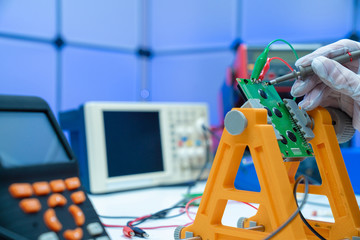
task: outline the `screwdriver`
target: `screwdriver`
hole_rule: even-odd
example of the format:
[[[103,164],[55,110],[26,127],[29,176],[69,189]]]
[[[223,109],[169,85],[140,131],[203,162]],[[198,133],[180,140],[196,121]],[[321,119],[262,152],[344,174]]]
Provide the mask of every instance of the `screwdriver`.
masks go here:
[[[314,74],[314,73],[310,64],[309,66],[303,67],[299,66],[299,71],[295,71],[295,70],[291,73],[282,76],[269,81],[267,84],[272,85],[280,83],[286,81],[294,79],[304,79],[308,76]],[[356,51],[349,52],[343,55],[342,55],[332,58],[332,60],[336,61],[342,64],[343,63],[349,62],[360,58],[360,50],[356,50]]]

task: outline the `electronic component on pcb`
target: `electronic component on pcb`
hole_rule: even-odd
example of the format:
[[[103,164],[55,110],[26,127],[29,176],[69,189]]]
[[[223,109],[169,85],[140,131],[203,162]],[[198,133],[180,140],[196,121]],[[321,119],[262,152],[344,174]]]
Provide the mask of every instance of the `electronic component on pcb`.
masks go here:
[[[267,111],[269,119],[275,130],[279,144],[279,146],[284,158],[293,158],[308,157],[313,155],[312,149],[307,142],[311,137],[310,130],[305,139],[304,132],[307,128],[307,122],[303,123],[301,118],[297,115],[299,114],[294,108],[293,102],[297,106],[295,102],[290,99],[282,100],[273,86],[262,83],[264,82],[256,83],[247,79],[237,79],[240,91],[245,99],[259,101],[258,105],[252,107],[259,108],[265,108]],[[299,110],[303,116],[308,114]],[[242,107],[248,107],[246,104]],[[306,121],[308,117],[304,117]]]

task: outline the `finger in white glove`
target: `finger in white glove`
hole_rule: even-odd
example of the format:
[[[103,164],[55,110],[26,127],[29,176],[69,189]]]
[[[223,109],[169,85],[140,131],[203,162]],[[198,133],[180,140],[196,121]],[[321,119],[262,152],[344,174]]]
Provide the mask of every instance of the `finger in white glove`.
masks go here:
[[[353,119],[352,123],[355,129],[358,129],[356,130],[360,131],[360,105],[359,103],[355,103],[354,106],[353,115]]]
[[[312,110],[318,106],[327,107],[332,107],[340,109],[346,113],[350,116],[353,116],[353,112],[354,100],[350,97],[334,90],[324,84],[322,84],[317,87],[313,89],[307,94],[305,95],[304,100],[299,103],[300,107],[307,111]]]
[[[329,87],[353,98],[355,101],[360,102],[360,76],[355,73],[347,68],[343,66],[339,63],[335,61],[322,56],[320,56],[313,60],[311,65],[316,75],[318,75],[321,80]]]
[[[305,96],[304,98],[299,104],[300,107],[307,111],[312,110],[320,105],[324,100],[324,99],[328,98],[331,92],[331,89],[324,84],[319,84],[308,92]]]
[[[335,61],[322,56],[313,59],[312,64],[311,65],[315,73],[324,84],[318,84],[306,94],[304,100],[299,105],[306,110],[310,110],[320,105],[324,107],[330,106],[342,109],[344,112],[353,117],[353,126],[360,131],[360,76]]]
[[[360,43],[347,39],[343,39],[332,44],[322,47],[318,49],[312,53],[305,56],[296,61],[295,65],[298,67],[300,66],[304,67],[310,65],[314,59],[320,56],[325,56],[329,58],[333,58],[347,53],[353,51],[360,49]],[[312,75],[303,80],[305,81],[300,80],[296,80],[291,90],[291,94],[295,97],[299,97],[304,95],[316,86],[322,82],[316,75]],[[344,65],[351,70],[355,72],[359,72],[359,60],[355,60],[344,64]]]
[[[313,76],[307,78],[303,81],[304,80],[296,80],[293,85],[291,89],[291,95],[295,97],[299,97],[304,95],[310,91],[314,88],[319,84],[322,83],[322,82],[317,75],[313,75]]]
[[[358,42],[347,39],[343,39],[336,42],[322,47],[318,49],[312,53],[305,56],[297,60],[295,64],[296,67],[303,66],[309,66],[314,58],[321,56],[324,56],[329,58],[333,58],[338,56],[343,55],[349,52],[357,50],[360,50],[360,43]],[[356,72],[358,71],[359,66],[358,61],[354,61],[349,63],[349,68]],[[357,69],[352,69],[352,65],[353,66]]]

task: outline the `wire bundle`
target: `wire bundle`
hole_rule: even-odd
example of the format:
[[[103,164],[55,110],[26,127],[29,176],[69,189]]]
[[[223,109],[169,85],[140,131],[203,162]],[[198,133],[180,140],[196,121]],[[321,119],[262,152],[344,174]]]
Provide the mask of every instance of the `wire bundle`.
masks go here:
[[[251,75],[251,80],[253,80],[257,81],[266,63],[267,62],[269,49],[272,44],[278,41],[281,41],[287,44],[292,50],[293,51],[296,58],[297,60],[298,58],[298,56],[295,50],[290,43],[285,40],[281,39],[276,39],[269,43],[264,50],[255,61],[254,68]]]
[[[194,219],[190,214],[195,214],[189,211],[190,206],[193,205],[195,201],[199,200],[203,196],[199,196],[194,198],[187,202],[185,206],[180,206],[176,205],[172,207],[158,211],[158,212],[140,217],[124,216],[107,216],[99,215],[99,217],[104,218],[112,218],[119,219],[134,218],[134,220],[128,221],[126,225],[119,225],[103,224],[104,227],[115,228],[123,228],[123,235],[130,238],[134,237],[147,238],[149,235],[143,230],[148,230],[164,228],[175,228],[181,225],[169,225],[149,227],[139,227],[137,226],[149,220],[154,220],[175,218],[186,214],[191,221],[191,222],[180,226],[187,226],[193,223]],[[169,212],[175,209],[180,209],[180,213],[174,215],[168,216]],[[245,202],[241,202],[253,208],[257,211],[257,208],[251,204]]]
[[[161,210],[153,214],[151,214],[139,217],[127,216],[120,217],[114,216],[104,216],[100,215],[98,216],[102,218],[106,218],[125,219],[134,218],[134,220],[128,221],[126,225],[119,225],[103,224],[104,227],[119,228],[123,228],[123,231],[124,235],[131,238],[131,237],[135,236],[143,238],[147,238],[149,235],[143,230],[148,230],[164,228],[170,228],[179,226],[177,225],[169,225],[149,227],[136,227],[139,225],[149,220],[169,219],[172,218],[178,217],[186,213],[184,212],[186,211],[182,211],[179,213],[174,215],[168,216],[169,212],[175,209],[180,209],[184,210],[186,206],[174,206],[169,208]]]

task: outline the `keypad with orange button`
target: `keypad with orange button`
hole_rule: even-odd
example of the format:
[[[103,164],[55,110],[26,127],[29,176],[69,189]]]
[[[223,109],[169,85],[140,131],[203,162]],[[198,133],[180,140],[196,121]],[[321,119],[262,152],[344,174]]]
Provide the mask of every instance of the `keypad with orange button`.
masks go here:
[[[73,230],[66,230],[63,235],[65,239],[70,240],[78,240],[82,239],[83,235],[83,232],[81,228],[77,228]]]
[[[58,193],[53,193],[55,194],[50,195],[47,202],[48,206],[52,208],[59,206],[63,206],[66,205],[67,201],[67,200],[63,195]]]
[[[70,196],[73,202],[73,203],[78,204],[79,204],[83,203],[86,199],[86,197],[83,191],[79,191],[72,193],[71,196]]]
[[[14,183],[9,186],[9,191],[11,195],[15,198],[21,198],[28,197],[32,196],[33,192],[31,185],[27,183]]]
[[[56,179],[58,180],[54,180],[50,181],[50,185],[52,192],[58,193],[56,192],[62,192],[66,190],[65,184],[64,180],[60,179]]]
[[[9,186],[8,190],[13,199],[18,201],[19,208],[26,216],[33,216],[39,219],[39,225],[44,225],[43,231],[37,235],[37,240],[54,239],[72,239],[95,238],[104,236],[107,237],[105,232],[90,203],[82,189],[80,180],[76,177],[61,179],[56,179],[48,181],[41,181],[30,183],[14,183]],[[91,217],[87,217],[87,213],[91,210]]]
[[[34,198],[28,198],[20,201],[19,205],[22,210],[26,213],[35,213],[40,211],[41,209],[41,205],[38,199]]]
[[[42,195],[48,195],[50,192],[50,186],[48,182],[44,182],[45,181],[41,182],[36,182],[32,184],[32,185],[35,195],[41,196]]]
[[[48,208],[44,214],[44,221],[46,225],[49,229],[53,231],[58,232],[61,230],[62,230],[62,225],[58,219],[56,215],[55,210],[50,208],[49,210]]]
[[[81,184],[80,185],[80,181],[79,178],[75,177],[71,178],[69,178],[65,180],[65,184],[67,189],[70,190],[74,190],[79,188]]]

